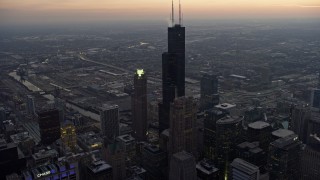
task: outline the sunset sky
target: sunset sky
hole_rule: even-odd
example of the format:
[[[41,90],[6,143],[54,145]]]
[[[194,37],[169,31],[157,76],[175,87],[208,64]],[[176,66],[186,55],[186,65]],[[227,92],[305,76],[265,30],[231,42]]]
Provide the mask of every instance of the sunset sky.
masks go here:
[[[167,20],[170,12],[171,0],[0,0],[0,22],[5,23],[36,23],[65,22],[105,21],[112,20]],[[190,19],[205,19],[260,18],[320,18],[320,0],[181,0],[185,18]],[[175,0],[176,11],[178,8],[178,0]]]

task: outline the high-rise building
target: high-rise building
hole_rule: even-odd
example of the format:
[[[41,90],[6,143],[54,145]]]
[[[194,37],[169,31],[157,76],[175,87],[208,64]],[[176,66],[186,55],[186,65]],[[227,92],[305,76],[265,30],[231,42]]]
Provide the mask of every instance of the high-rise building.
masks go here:
[[[34,116],[35,114],[35,110],[34,97],[30,95],[27,95],[27,99],[26,97],[27,101],[27,114],[31,116]]]
[[[201,104],[200,107],[202,110],[205,110],[213,108],[214,106],[219,104],[218,84],[218,79],[216,75],[210,74],[204,74],[201,80],[200,92],[201,96],[200,103]]]
[[[64,122],[65,111],[66,105],[66,101],[62,99],[56,97],[55,99],[54,97],[54,106],[58,111],[59,109],[59,116],[60,122]]]
[[[304,143],[308,140],[307,139],[308,123],[311,115],[310,107],[296,106],[292,109],[292,111],[291,122],[289,127],[294,133],[298,135],[299,139],[303,141]]]
[[[169,176],[169,180],[196,180],[197,178],[196,167],[195,158],[190,154],[184,151],[173,154],[173,155],[170,161],[170,167]]]
[[[106,140],[106,141],[104,144],[105,153],[104,153],[106,161],[114,168],[112,168],[113,174],[113,179],[116,180],[120,180],[125,179],[126,175],[126,153],[123,144],[117,141],[110,142],[106,142],[109,140]]]
[[[320,124],[320,111],[319,113],[318,109],[311,109],[310,120],[308,122],[307,140],[307,144],[310,145],[314,145],[319,143],[318,138],[319,140]]]
[[[227,113],[215,108],[208,110],[205,112],[204,127],[203,139],[204,143],[204,153],[205,157],[213,160],[215,155],[216,145],[216,122],[220,119],[227,115]]]
[[[311,98],[311,103],[312,107],[316,108],[320,108],[320,89],[315,89],[312,91]]]
[[[196,134],[197,130],[196,128],[197,108],[196,103],[192,97],[182,97],[175,99],[171,105],[170,114],[169,147],[169,151],[171,155],[184,150],[196,156]]]
[[[2,129],[4,129],[3,121],[7,120],[6,119],[6,112],[4,108],[2,107],[0,107],[0,133]]]
[[[229,175],[229,166],[231,162],[236,156],[236,147],[241,141],[242,143],[242,124],[243,117],[237,117],[227,116],[220,119],[216,122],[216,148],[217,146],[215,160],[220,171],[220,177],[228,177]]]
[[[26,167],[26,160],[24,156],[18,148],[16,144],[12,143],[8,143],[3,139],[0,138],[0,173],[0,179],[5,179],[5,176],[18,171]]]
[[[240,158],[253,164],[259,167],[259,168],[261,167],[260,171],[264,170],[267,164],[268,155],[267,152],[269,151],[265,151],[259,147],[259,142],[257,141],[253,142],[249,142],[245,141],[247,142],[243,142],[237,145],[237,150],[236,157]]]
[[[174,14],[172,6],[172,27],[168,27],[168,52],[162,53],[162,85],[163,101],[159,105],[159,126],[160,134],[164,130],[169,128],[170,118],[170,105],[174,100],[177,97],[185,96],[185,27],[182,26],[181,19],[180,17],[179,24],[175,24],[174,19]]]
[[[57,140],[61,137],[60,126],[59,115],[59,111],[56,109],[52,109],[50,110],[46,110],[39,112],[38,113],[38,120],[40,132],[41,139],[41,143],[47,145],[51,144]]]
[[[261,121],[263,118],[263,109],[260,107],[250,107],[245,111],[244,115],[243,126],[246,127],[251,123],[257,121]]]
[[[258,121],[248,124],[247,135],[247,140],[250,142],[258,141],[259,143],[260,148],[261,148],[266,152],[268,151],[269,145],[271,141],[271,136],[272,128],[269,123],[262,121]]]
[[[167,173],[168,169],[167,153],[159,148],[159,147],[151,145],[146,145],[148,146],[143,147],[142,154],[142,165],[145,170],[146,168],[147,174],[147,179],[152,180],[160,180],[167,179]]]
[[[315,147],[309,146],[307,145],[304,149],[302,154],[301,163],[301,180],[306,180],[319,179],[320,175],[320,149],[319,147]]]
[[[135,74],[134,77],[134,92],[132,95],[132,105],[133,125],[133,136],[139,141],[143,141],[147,140],[147,78],[145,73],[143,69],[138,69]]]
[[[61,127],[61,141],[63,142],[63,146],[66,148],[69,148],[70,150],[74,150],[77,144],[77,138],[75,126],[70,122],[67,122],[67,123],[62,126],[64,127]]]
[[[244,160],[237,158],[233,160],[233,161],[231,164],[231,168],[230,179],[235,180],[259,180],[260,173],[259,171],[259,167]]]
[[[302,145],[301,141],[299,141],[298,137],[296,134],[292,134],[283,138],[281,138],[271,143],[270,142],[268,165],[270,169],[270,179],[299,179],[300,175],[301,165]]]
[[[101,126],[102,135],[111,140],[114,140],[118,135],[119,137],[119,108],[117,105],[113,105],[111,106],[107,106],[102,108],[100,112],[100,116]]]

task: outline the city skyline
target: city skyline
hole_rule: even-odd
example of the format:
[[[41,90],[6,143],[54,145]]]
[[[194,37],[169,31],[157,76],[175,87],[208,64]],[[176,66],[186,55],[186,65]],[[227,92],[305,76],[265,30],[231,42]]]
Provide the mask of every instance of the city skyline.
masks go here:
[[[140,0],[131,1],[121,0],[114,1],[84,0],[70,0],[64,1],[58,0],[52,1],[46,0],[42,1],[38,0],[27,0],[23,1],[15,0],[2,0],[0,3],[0,22],[7,24],[21,24],[32,23],[39,24],[57,23],[102,22],[127,20],[128,21],[147,21],[168,21],[170,16],[170,8],[171,4],[170,0],[156,0],[152,1]],[[309,0],[305,1],[297,0],[287,0],[279,2],[275,0],[267,1],[237,0],[220,1],[200,0],[196,1],[188,0],[182,0],[182,6],[185,18],[189,20],[195,19],[199,20],[218,19],[295,19],[299,18],[304,19],[318,19],[320,16],[320,2],[315,0]],[[178,9],[178,0],[174,0],[175,8]]]

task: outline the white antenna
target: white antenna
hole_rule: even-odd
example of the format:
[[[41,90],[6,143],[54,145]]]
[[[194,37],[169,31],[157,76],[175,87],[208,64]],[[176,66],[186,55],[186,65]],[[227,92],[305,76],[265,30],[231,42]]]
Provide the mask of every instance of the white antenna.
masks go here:
[[[172,1],[172,26],[174,26],[174,7],[173,0]]]
[[[182,24],[182,15],[181,12],[182,14],[181,9],[181,4],[180,0],[179,1],[179,24],[182,25],[181,22]]]

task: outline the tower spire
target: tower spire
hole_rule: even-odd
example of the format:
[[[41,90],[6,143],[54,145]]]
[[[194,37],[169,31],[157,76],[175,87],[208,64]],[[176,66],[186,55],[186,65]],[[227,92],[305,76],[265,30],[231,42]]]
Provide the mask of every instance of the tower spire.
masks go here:
[[[179,25],[182,25],[182,15],[181,12],[182,14],[181,9],[181,4],[180,0],[179,1]]]
[[[173,0],[172,1],[172,26],[174,26],[174,5]]]

